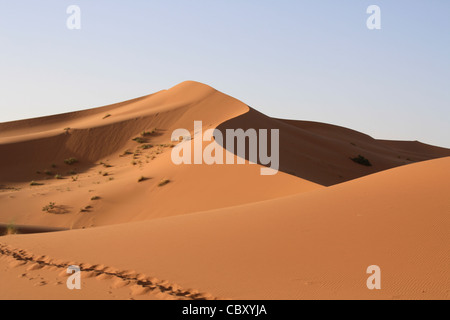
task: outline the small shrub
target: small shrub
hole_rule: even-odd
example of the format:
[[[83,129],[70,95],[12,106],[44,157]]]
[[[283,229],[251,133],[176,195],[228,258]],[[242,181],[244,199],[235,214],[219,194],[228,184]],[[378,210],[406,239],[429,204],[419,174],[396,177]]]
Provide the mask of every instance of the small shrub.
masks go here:
[[[111,114],[107,114],[102,118],[105,119],[111,117]]]
[[[58,173],[56,176],[55,174],[55,179],[58,179],[59,180],[64,178],[60,175]]]
[[[50,202],[49,204],[43,207],[42,211],[46,212],[50,212],[51,210],[55,209],[56,205],[54,202]]]
[[[45,174],[50,176],[54,174],[49,170],[45,170],[44,172]]]
[[[143,144],[147,142],[146,140],[140,137],[137,137],[133,139],[132,140],[138,143]]]
[[[80,212],[85,213],[89,212],[92,208],[92,206],[87,206],[85,207],[81,209],[80,208]]]
[[[101,198],[99,196],[95,196],[90,199],[93,201],[100,200]]]
[[[164,186],[171,182],[169,179],[163,179],[163,181],[162,179],[158,185],[160,187]]]
[[[159,144],[158,146],[162,148],[172,148],[176,146],[173,144]]]
[[[18,231],[14,223],[13,224],[12,222],[7,225],[5,235],[11,235],[18,234]]]
[[[157,128],[154,129],[150,131],[143,131],[141,134],[142,137],[151,136],[157,133]]]
[[[68,165],[72,165],[79,162],[76,158],[70,157],[72,158],[65,159],[64,162]]]
[[[112,165],[102,162],[100,162],[100,165],[102,165],[106,168],[111,168],[112,166]]]
[[[120,154],[121,157],[133,154],[131,151],[127,150],[125,151],[124,152],[121,156]]]
[[[144,144],[146,145],[142,145],[141,148],[145,150],[153,148],[153,145],[149,144]]]
[[[138,180],[139,183],[145,181],[149,179],[143,176],[141,176]]]
[[[352,160],[356,163],[360,164],[361,165],[368,166],[372,166],[372,165],[369,160],[364,157],[365,156],[359,155],[358,157],[352,158],[350,159]]]
[[[31,181],[30,184],[30,186],[39,186],[43,184],[33,181]]]
[[[71,177],[73,182],[76,182],[78,180],[78,176],[73,176]]]

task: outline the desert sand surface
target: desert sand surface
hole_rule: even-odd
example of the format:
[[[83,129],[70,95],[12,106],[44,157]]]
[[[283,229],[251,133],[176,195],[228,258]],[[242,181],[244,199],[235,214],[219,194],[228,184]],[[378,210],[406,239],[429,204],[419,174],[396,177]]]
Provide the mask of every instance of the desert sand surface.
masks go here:
[[[0,299],[339,299],[448,299],[450,292],[449,256],[450,232],[449,166],[450,150],[417,142],[376,140],[369,136],[346,128],[321,123],[270,118],[243,103],[204,84],[189,81],[158,93],[110,106],[47,117],[0,124],[0,226],[5,236],[0,237]],[[261,164],[227,165],[174,165],[170,158],[175,145],[195,141],[172,142],[171,133],[178,128],[186,128],[194,134],[193,122],[203,121],[203,129],[280,129],[280,172],[272,176],[260,176]],[[70,291],[65,286],[66,268],[76,264],[82,269],[83,289]],[[366,268],[376,264],[382,269],[382,290],[371,291],[366,288]],[[363,166],[350,159],[362,155],[371,161],[372,166]]]

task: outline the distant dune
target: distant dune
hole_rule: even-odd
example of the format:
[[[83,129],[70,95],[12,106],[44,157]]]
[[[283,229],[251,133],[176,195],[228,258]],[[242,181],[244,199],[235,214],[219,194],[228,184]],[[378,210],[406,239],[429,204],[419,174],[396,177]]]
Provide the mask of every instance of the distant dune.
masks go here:
[[[276,119],[265,116],[241,102],[206,85],[190,81],[158,93],[110,106],[53,116],[0,124],[0,231],[7,232],[10,225],[18,231],[53,231],[57,228],[74,230],[47,233],[0,236],[0,269],[8,278],[0,290],[0,299],[28,298],[67,299],[218,299],[225,298],[248,299],[448,299],[450,285],[448,245],[450,241],[450,219],[449,178],[450,150],[416,142],[376,140],[369,136],[346,128],[314,122]],[[175,142],[171,141],[171,133],[178,128],[186,128],[194,135],[193,122],[201,120],[205,129],[276,129],[280,129],[280,173],[272,176],[260,176],[260,164],[230,165],[174,165],[170,159]],[[83,294],[66,290],[64,270],[71,264],[80,264],[85,276]],[[382,269],[383,289],[371,292],[366,286],[366,267],[378,264]],[[364,166],[351,159],[360,156],[370,161],[371,166]]]

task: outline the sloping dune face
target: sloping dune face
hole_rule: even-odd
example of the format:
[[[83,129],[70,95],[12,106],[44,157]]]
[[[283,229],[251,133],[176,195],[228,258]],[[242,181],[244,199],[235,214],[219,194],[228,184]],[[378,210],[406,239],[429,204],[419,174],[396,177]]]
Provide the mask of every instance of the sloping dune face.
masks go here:
[[[347,181],[387,169],[426,160],[450,156],[450,150],[448,149],[431,146],[417,142],[401,142],[377,140],[365,134],[345,128],[332,125],[313,122],[273,119],[252,109],[250,111],[221,124],[218,129],[224,132],[228,129],[242,128],[246,130],[253,128],[258,130],[263,129],[278,129],[280,133],[280,170],[284,172],[325,186],[329,186]],[[365,166],[355,163],[351,159],[356,158],[360,155],[369,160],[372,166]]]
[[[0,240],[13,252],[21,247],[28,256],[47,255],[47,260],[70,261],[114,267],[120,270],[131,269],[159,279],[166,279],[182,288],[195,288],[210,293],[210,297],[250,299],[448,299],[450,284],[448,245],[450,241],[450,201],[447,194],[450,189],[450,157],[401,167],[331,187],[289,197],[213,211],[136,223],[92,229],[26,236],[8,236]],[[369,290],[366,285],[368,277],[367,268],[374,265],[381,269],[381,290]],[[54,243],[65,243],[63,250]],[[115,249],[105,252],[106,247]]]
[[[124,150],[131,144],[130,140],[145,130],[156,128],[161,129],[154,135],[160,138],[151,141],[167,141],[172,129],[183,127],[191,128],[195,119],[206,121],[210,125],[217,124],[243,113],[249,109],[244,104],[207,86],[192,82],[186,82],[170,89],[148,96],[106,107],[54,116],[0,124],[0,152],[2,156],[0,160],[1,169],[0,174],[0,182],[20,182],[27,181],[31,178],[40,178],[34,174],[38,169],[47,167],[53,164],[63,164],[63,160],[72,157],[78,159],[83,166],[91,166],[101,159]]]
[[[153,95],[106,107],[43,118],[0,124],[0,131],[0,192],[0,223],[8,223],[69,228],[90,227],[163,217],[213,209],[260,201],[317,189],[320,185],[282,173],[269,177],[261,177],[259,165],[174,165],[171,159],[172,147],[171,134],[175,129],[184,128],[194,135],[194,121],[202,121],[204,130],[214,128],[220,124],[249,110],[245,104],[208,86],[194,82],[187,82]],[[64,163],[71,159],[77,159],[74,163]],[[168,181],[166,185],[160,186],[162,181]]]

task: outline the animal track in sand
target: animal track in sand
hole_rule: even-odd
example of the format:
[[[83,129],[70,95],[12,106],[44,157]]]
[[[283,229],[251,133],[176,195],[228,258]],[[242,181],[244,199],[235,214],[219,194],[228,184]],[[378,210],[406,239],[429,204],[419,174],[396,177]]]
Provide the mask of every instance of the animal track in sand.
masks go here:
[[[15,268],[27,265],[26,272],[18,276],[32,280],[37,280],[29,275],[28,272],[44,269],[55,269],[56,272],[60,270],[59,277],[66,277],[70,276],[66,270],[71,265],[79,265],[83,278],[91,278],[95,277],[98,280],[102,280],[113,281],[111,288],[116,289],[126,287],[130,288],[132,296],[139,296],[154,292],[159,295],[162,294],[170,298],[192,300],[217,300],[218,298],[214,297],[210,294],[191,289],[184,289],[180,286],[169,282],[165,280],[161,281],[156,278],[141,274],[131,270],[122,271],[103,265],[93,265],[84,263],[68,262],[52,259],[47,256],[37,256],[24,250],[10,248],[6,245],[0,243],[0,256],[6,257],[9,261],[9,266]],[[45,286],[50,282],[40,277],[35,286]],[[63,285],[60,280],[53,285]]]

